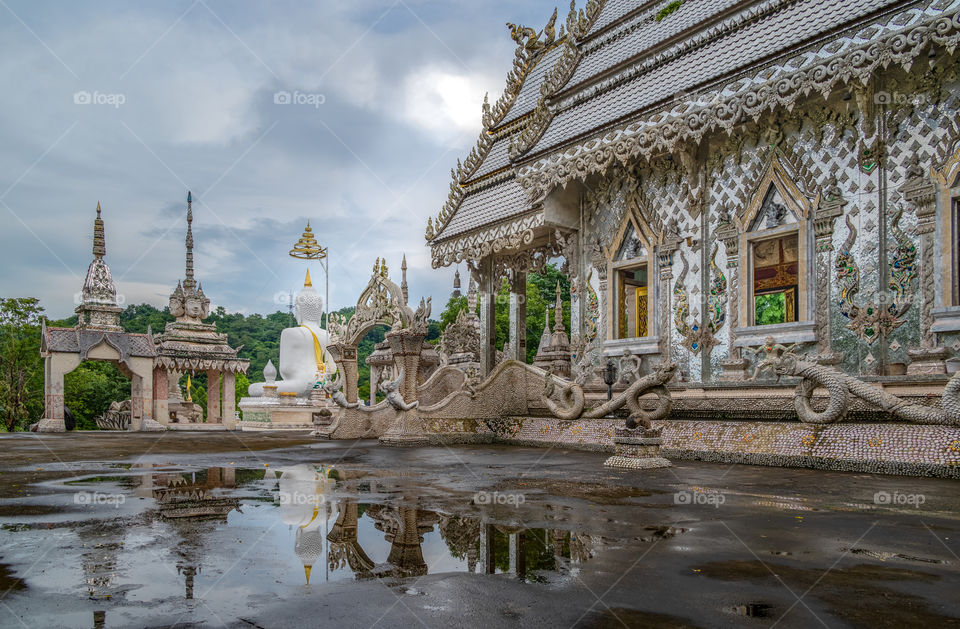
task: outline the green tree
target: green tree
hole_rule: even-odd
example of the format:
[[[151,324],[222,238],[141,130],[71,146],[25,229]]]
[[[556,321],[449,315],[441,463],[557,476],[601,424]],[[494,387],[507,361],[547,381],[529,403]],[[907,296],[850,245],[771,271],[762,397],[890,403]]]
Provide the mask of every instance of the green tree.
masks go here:
[[[538,348],[548,309],[552,309],[555,302],[557,285],[559,282],[564,325],[568,335],[570,331],[570,282],[554,264],[547,264],[542,273],[532,273],[527,275],[526,296],[526,318],[527,338],[526,363],[532,363]],[[509,336],[509,286],[505,279],[498,290],[495,303],[496,348],[502,350]],[[461,311],[468,307],[467,297],[450,297],[444,310],[440,315],[439,323],[441,330],[454,321]],[[554,323],[552,311],[549,324],[551,329]]]
[[[39,418],[43,411],[43,364],[39,353],[40,345],[40,320],[43,310],[37,298],[0,298],[0,408],[3,420],[3,428],[8,431],[21,430],[34,418]]]
[[[131,389],[129,380],[113,363],[101,361],[84,361],[76,369],[64,376],[64,397],[77,422],[76,429],[91,430],[97,429],[95,419],[108,409],[112,402],[130,399]]]

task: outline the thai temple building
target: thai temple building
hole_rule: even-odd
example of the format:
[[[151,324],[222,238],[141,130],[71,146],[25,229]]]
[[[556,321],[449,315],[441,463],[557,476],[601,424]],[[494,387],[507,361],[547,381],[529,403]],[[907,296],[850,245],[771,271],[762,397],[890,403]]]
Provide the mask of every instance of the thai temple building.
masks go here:
[[[843,3],[808,0],[641,2],[591,0],[559,21],[555,12],[542,31],[509,24],[517,48],[502,96],[482,104],[483,129],[473,151],[454,169],[448,201],[425,230],[435,269],[465,262],[479,291],[482,371],[488,375],[496,365],[494,299],[505,278],[511,287],[508,358],[524,360],[527,341],[523,294],[526,274],[541,270],[549,259],[563,257],[572,288],[570,351],[573,377],[597,384],[608,360],[639,359],[641,375],[658,364],[675,363],[681,385],[704,396],[776,377],[758,366],[789,349],[802,359],[884,386],[890,381],[943,384],[960,359],[960,87],[956,52],[960,23],[955,3],[942,1],[858,0]],[[764,411],[763,394],[714,398],[709,409]],[[792,386],[783,407],[793,413]],[[673,412],[685,409],[681,392]]]

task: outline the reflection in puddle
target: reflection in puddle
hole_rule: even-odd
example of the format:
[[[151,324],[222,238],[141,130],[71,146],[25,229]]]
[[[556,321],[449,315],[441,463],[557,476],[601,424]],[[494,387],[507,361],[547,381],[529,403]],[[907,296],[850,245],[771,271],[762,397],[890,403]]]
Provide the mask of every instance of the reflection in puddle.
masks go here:
[[[392,492],[371,479],[350,478],[354,493],[345,495],[340,471],[321,466],[301,465],[280,469],[256,470],[218,467],[184,471],[165,466],[140,465],[129,470],[129,475],[91,476],[56,483],[61,490],[95,492],[118,499],[87,502],[83,522],[44,521],[43,516],[9,520],[3,544],[15,549],[4,558],[11,566],[5,580],[41,593],[58,592],[76,604],[86,600],[95,603],[94,627],[135,624],[149,604],[185,602],[189,612],[203,613],[213,605],[219,613],[238,613],[257,597],[291,594],[291,590],[323,582],[420,577],[429,573],[460,572],[510,575],[529,582],[555,582],[576,576],[581,564],[591,559],[599,539],[580,532],[505,525],[468,515],[419,508],[410,496],[385,503],[384,497]],[[59,552],[40,557],[39,569],[29,570],[52,527],[58,531]],[[90,625],[90,609],[86,606],[85,619],[75,616],[69,624]],[[51,612],[49,618],[63,622],[64,616]],[[45,620],[43,611],[34,620]]]

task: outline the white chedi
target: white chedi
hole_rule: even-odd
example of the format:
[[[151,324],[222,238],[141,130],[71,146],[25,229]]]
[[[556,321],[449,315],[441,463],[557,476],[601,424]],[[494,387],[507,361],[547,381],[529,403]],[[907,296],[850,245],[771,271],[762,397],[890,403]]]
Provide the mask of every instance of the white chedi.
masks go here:
[[[275,384],[279,393],[295,393],[299,396],[307,396],[318,382],[330,381],[338,368],[327,350],[330,341],[327,331],[320,328],[323,309],[323,300],[312,285],[308,271],[304,287],[297,296],[295,302],[295,317],[299,326],[282,330],[280,342],[279,371],[280,379],[275,381],[276,371],[271,362],[265,372],[268,382],[251,384],[248,391],[249,397],[259,397],[263,395],[264,384]],[[268,376],[267,369],[273,372]]]

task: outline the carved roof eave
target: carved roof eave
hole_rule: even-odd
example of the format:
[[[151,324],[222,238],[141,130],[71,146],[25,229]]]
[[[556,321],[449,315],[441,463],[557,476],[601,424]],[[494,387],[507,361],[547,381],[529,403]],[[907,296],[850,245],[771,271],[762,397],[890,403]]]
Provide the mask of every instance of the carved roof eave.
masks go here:
[[[918,55],[932,42],[945,48],[952,54],[960,42],[960,11],[955,10],[891,33],[886,36],[848,49],[765,82],[758,82],[728,95],[723,94],[725,89],[743,81],[743,75],[733,78],[705,95],[695,95],[678,106],[671,101],[669,113],[665,108],[652,113],[646,112],[642,119],[597,131],[573,145],[542,155],[517,167],[517,178],[533,202],[540,200],[555,187],[605,171],[616,162],[624,164],[659,153],[673,151],[680,143],[699,143],[706,134],[720,130],[733,133],[736,127],[750,119],[756,121],[766,111],[775,111],[778,107],[792,108],[798,100],[818,91],[827,99],[836,86],[858,80],[865,85],[874,72],[895,63],[908,70]],[[823,46],[835,45],[836,40]]]
[[[464,195],[463,186],[478,170],[487,156],[494,142],[506,129],[497,129],[513,106],[529,73],[550,50],[561,45],[566,45],[576,51],[575,41],[585,36],[595,22],[606,0],[588,0],[584,9],[578,11],[572,2],[565,26],[561,25],[559,36],[556,36],[553,28],[557,14],[556,10],[544,30],[537,34],[534,30],[508,24],[517,45],[513,65],[507,76],[505,89],[494,105],[490,106],[488,95],[485,95],[482,110],[482,130],[476,144],[463,164],[458,160],[456,168],[451,170],[451,182],[448,197],[434,223],[433,217],[428,219],[425,238],[429,242],[440,236],[461,203]],[[512,128],[517,121],[512,121],[505,126]]]
[[[214,371],[238,374],[246,374],[249,367],[249,360],[245,359],[232,358],[159,355],[155,361],[155,366],[180,372],[189,372]]]
[[[476,229],[445,240],[431,243],[432,268],[440,268],[459,263],[465,260],[479,260],[489,255],[522,249],[534,243],[537,229],[544,226],[544,213],[541,206],[530,211],[510,219]]]

